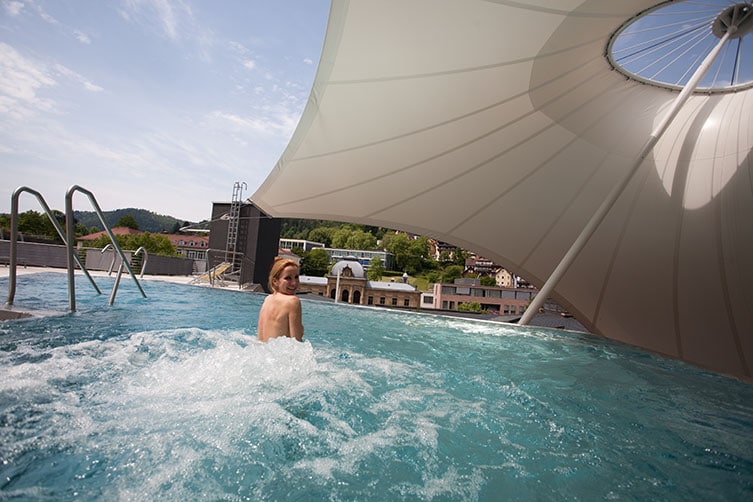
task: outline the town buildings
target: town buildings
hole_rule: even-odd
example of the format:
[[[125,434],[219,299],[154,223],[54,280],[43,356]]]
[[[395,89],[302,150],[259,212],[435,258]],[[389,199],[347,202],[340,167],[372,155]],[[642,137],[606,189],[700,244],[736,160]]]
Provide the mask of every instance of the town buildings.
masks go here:
[[[434,284],[431,293],[425,293],[421,302],[421,308],[456,311],[460,309],[461,305],[467,304],[478,303],[482,310],[504,316],[522,315],[535,295],[537,290],[526,288],[512,288],[493,286],[482,286],[479,279],[458,279],[452,284]]]
[[[301,276],[299,292],[308,293],[330,298],[339,302],[360,305],[385,306],[418,309],[420,306],[421,293],[413,286],[402,280],[393,282],[373,281],[367,279],[364,268],[358,260],[344,259],[335,263],[326,277]]]
[[[161,234],[168,238],[172,244],[176,247],[178,254],[192,260],[206,260],[209,243],[209,237],[202,235]],[[115,227],[111,229],[114,236],[123,235],[137,235],[145,233],[145,232],[127,227]],[[77,238],[77,242],[84,243],[95,241],[102,236],[107,234],[104,230]]]
[[[373,258],[380,258],[386,270],[393,270],[394,264],[394,255],[382,250],[357,250],[337,248],[330,248],[321,243],[300,239],[295,239],[281,238],[278,245],[282,249],[291,250],[297,248],[302,249],[305,253],[318,248],[326,251],[331,262],[335,262],[345,259],[355,259],[367,270]]]

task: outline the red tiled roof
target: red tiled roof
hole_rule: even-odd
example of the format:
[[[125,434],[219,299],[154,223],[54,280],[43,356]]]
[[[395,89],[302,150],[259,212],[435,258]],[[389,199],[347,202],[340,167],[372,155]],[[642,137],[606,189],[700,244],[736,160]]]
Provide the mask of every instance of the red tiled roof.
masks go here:
[[[170,234],[155,234],[158,235],[163,235],[168,238],[173,245],[178,246],[180,241],[184,242],[183,247],[208,247],[209,238],[205,236]],[[113,227],[112,231],[114,235],[136,235],[145,233],[144,231],[136,230],[126,227]],[[92,241],[98,239],[101,235],[106,235],[106,231],[102,231],[77,238],[81,241]],[[190,242],[194,242],[194,246],[191,246]],[[203,242],[204,246],[199,245]]]
[[[180,241],[184,241],[183,246],[190,246],[191,241],[195,243],[195,247],[201,247],[196,245],[203,242],[206,245],[203,247],[207,247],[209,239],[208,236],[198,235],[191,235],[169,234],[161,234],[166,236],[170,240],[172,244],[178,246]]]
[[[114,235],[126,235],[141,234],[145,232],[137,230],[132,229],[128,227],[115,227],[111,229]],[[78,240],[88,241],[92,241],[97,239],[103,235],[107,235],[105,231],[100,231],[95,233],[79,237]]]

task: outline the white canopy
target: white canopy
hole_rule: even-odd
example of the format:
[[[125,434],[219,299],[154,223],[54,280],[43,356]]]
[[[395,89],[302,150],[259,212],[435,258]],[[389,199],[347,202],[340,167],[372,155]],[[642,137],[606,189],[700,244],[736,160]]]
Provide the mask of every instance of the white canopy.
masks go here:
[[[635,162],[638,153],[678,92],[630,80],[612,68],[605,56],[610,36],[627,20],[658,2],[654,0],[334,0],[317,77],[306,109],[291,142],[265,182],[250,199],[272,216],[348,221],[399,229],[439,239],[481,254],[541,287],[613,186]],[[729,374],[750,378],[753,365],[753,171],[751,164],[753,91],[692,95],[551,295],[594,333]]]

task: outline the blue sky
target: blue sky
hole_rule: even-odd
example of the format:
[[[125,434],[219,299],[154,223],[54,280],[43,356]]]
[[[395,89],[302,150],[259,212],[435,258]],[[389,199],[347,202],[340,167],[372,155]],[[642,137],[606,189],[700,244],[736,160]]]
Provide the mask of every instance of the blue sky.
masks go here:
[[[211,202],[231,199],[234,181],[246,182],[245,198],[256,190],[279,158],[295,128],[306,103],[319,60],[329,9],[328,0],[0,0],[0,212],[9,212],[12,192],[21,185],[40,191],[52,208],[63,210],[66,190],[76,184],[93,192],[103,210],[135,206],[193,222],[210,218]],[[41,208],[33,196],[21,194],[21,211]],[[74,210],[93,209],[83,194],[74,197]]]

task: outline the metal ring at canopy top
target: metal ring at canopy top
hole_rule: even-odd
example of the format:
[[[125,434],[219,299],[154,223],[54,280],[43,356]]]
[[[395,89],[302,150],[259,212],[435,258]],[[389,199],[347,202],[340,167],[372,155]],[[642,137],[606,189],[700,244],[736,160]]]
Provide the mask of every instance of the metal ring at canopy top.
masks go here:
[[[686,84],[700,63],[724,34],[730,30],[730,38],[697,88],[695,92],[718,93],[736,91],[753,86],[753,0],[734,3],[729,0],[687,0],[683,1],[666,1],[637,14],[622,25],[610,38],[607,49],[607,58],[613,67],[630,78],[648,84],[678,90]]]

